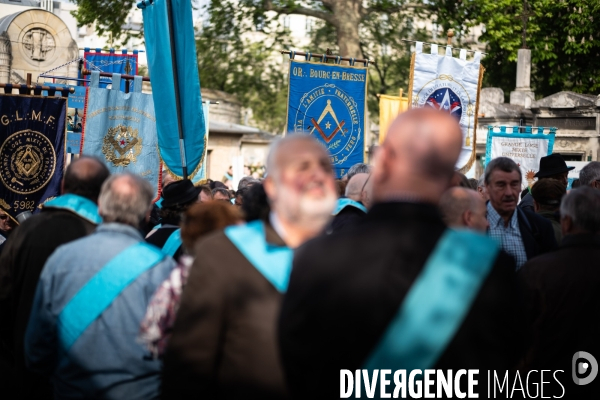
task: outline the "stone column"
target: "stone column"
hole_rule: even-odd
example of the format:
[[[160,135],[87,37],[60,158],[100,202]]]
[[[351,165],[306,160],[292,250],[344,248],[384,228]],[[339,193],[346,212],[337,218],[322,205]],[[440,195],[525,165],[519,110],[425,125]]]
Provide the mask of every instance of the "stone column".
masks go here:
[[[516,84],[516,90],[511,92],[510,97],[510,104],[519,105],[529,109],[532,103],[535,99],[535,94],[531,89],[530,85],[531,65],[531,49],[519,49],[518,52],[517,71]]]
[[[0,83],[10,83],[10,76],[12,59],[11,44],[10,40],[6,32],[5,32],[0,35]]]

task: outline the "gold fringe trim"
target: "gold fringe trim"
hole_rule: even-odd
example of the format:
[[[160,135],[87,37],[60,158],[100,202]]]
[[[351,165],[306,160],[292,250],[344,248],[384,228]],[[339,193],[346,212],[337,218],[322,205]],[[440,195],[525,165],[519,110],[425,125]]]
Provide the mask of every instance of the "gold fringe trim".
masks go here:
[[[205,133],[204,140],[204,148],[202,156],[197,166],[194,171],[188,174],[188,179],[192,179],[199,171],[202,168],[207,151],[207,137]],[[162,158],[160,151],[158,148],[158,155],[160,160],[164,167],[164,170],[175,180],[183,180],[183,177],[176,174],[169,169],[167,165]]]
[[[414,73],[416,57],[416,52],[414,52],[411,57],[410,70],[409,78],[408,97],[408,109],[412,108],[412,97],[414,82]]]
[[[469,171],[476,159],[476,148],[477,144],[476,140],[477,136],[478,112],[479,108],[480,96],[481,89],[483,77],[485,69],[480,63],[479,78],[478,83],[476,103],[474,124],[472,141],[473,143],[473,148],[471,156],[469,160],[466,165],[459,170],[460,173],[464,174]]]

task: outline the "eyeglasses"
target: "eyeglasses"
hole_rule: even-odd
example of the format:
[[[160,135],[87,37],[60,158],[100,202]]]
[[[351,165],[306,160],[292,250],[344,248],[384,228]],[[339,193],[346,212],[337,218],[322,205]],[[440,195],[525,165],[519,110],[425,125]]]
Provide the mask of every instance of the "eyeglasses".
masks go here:
[[[371,175],[370,173],[364,183],[360,193],[364,192],[366,186],[371,176]]]
[[[8,215],[4,214],[6,215],[0,215],[0,220],[4,220],[8,219]]]

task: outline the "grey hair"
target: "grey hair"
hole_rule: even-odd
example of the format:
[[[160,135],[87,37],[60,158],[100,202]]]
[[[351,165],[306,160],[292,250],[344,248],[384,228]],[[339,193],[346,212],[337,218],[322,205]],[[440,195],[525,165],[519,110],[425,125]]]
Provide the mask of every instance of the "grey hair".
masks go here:
[[[366,164],[362,163],[357,163],[350,167],[348,171],[345,176],[346,177],[348,181],[355,175],[359,173],[365,173],[369,174],[370,172],[370,166]]]
[[[484,180],[485,184],[489,184],[491,175],[494,170],[499,170],[510,173],[510,172],[517,171],[519,175],[520,180],[522,180],[522,174],[520,169],[518,165],[511,159],[507,157],[499,157],[490,161],[486,167],[484,175]]]
[[[583,168],[581,170],[579,174],[580,186],[591,186],[593,182],[600,179],[600,162],[596,161],[591,162]]]
[[[571,190],[567,195],[563,197],[560,209],[561,217],[570,217],[575,227],[594,234],[600,232],[600,191],[587,186],[583,186],[576,189]]]
[[[483,174],[479,177],[477,187],[480,188],[484,188],[485,190],[485,174]]]
[[[127,173],[113,175],[108,178],[102,186],[98,202],[101,214],[103,218],[104,222],[117,222],[133,226],[137,228],[145,218],[152,205],[152,201],[154,196],[154,190],[148,181],[136,175]]]

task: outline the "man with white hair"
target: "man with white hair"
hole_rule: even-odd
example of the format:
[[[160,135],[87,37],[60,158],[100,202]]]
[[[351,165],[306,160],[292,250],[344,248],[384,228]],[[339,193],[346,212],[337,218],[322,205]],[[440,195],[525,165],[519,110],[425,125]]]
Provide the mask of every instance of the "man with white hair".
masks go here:
[[[329,221],[336,202],[336,194],[332,169],[327,151],[319,142],[307,135],[295,134],[273,143],[267,161],[268,177],[263,182],[271,209],[267,224],[257,220],[244,225],[229,227],[199,242],[195,248],[196,260],[191,270],[164,359],[163,398],[278,399],[288,397],[277,347],[276,322],[291,270],[292,250],[322,232]]]
[[[589,186],[595,189],[600,189],[600,161],[591,162],[581,169],[579,176],[581,186]]]
[[[98,210],[103,222],[93,234],[59,247],[46,262],[38,284],[25,337],[25,357],[27,365],[31,370],[51,378],[56,398],[150,399],[159,397],[160,363],[147,357],[147,351],[136,339],[151,295],[169,275],[176,263],[155,247],[145,242],[138,229],[149,216],[153,198],[152,186],[141,177],[125,174],[112,176],[103,183],[98,202]]]

